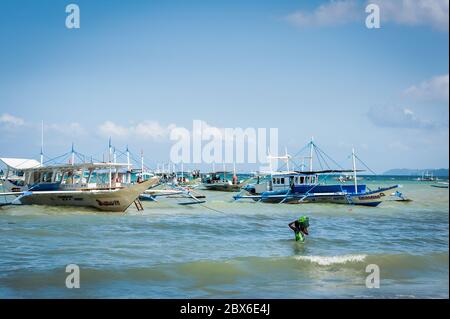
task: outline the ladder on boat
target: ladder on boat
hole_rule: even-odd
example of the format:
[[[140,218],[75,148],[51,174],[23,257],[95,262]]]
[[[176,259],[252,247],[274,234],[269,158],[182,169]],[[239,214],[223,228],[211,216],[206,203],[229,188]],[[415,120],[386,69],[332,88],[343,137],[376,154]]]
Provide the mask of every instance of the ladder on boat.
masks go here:
[[[143,211],[144,209],[142,203],[139,199],[138,197],[134,202],[135,205],[138,211]]]

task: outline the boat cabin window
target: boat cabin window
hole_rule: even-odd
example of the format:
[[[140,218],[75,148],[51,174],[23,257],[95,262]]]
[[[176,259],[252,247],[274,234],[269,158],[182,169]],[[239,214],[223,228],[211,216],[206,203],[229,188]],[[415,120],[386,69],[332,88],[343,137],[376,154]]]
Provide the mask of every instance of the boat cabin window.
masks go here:
[[[46,183],[50,183],[52,180],[53,173],[51,172],[44,172],[43,175],[42,181]]]
[[[304,184],[305,180],[305,178],[306,177],[302,176],[300,178],[300,184]]]
[[[284,185],[285,183],[285,178],[281,178],[281,184]]]

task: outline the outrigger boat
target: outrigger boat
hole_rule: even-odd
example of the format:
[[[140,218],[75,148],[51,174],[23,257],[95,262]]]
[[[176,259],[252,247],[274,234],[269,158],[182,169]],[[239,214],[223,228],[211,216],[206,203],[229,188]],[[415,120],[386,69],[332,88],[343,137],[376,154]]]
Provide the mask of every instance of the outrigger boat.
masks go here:
[[[209,173],[201,174],[202,182],[202,187],[206,190],[214,191],[231,192],[237,192],[241,189],[242,185],[237,181],[236,175],[233,175],[233,180],[228,180],[227,176],[231,172],[223,171],[223,172],[219,171],[217,172],[213,172]]]
[[[447,182],[438,182],[438,183],[430,185],[431,187],[440,188],[444,188],[448,189],[449,187],[449,183]]]
[[[341,176],[334,178],[338,181],[342,183],[351,182],[353,182],[354,178],[354,176],[347,173],[343,173],[345,174],[339,175]],[[363,177],[359,177],[358,175],[357,180],[361,181],[362,179],[363,181]]]
[[[199,200],[206,198],[204,195],[200,194],[189,188],[180,186],[173,184],[169,184],[165,183],[167,184],[160,185],[166,187],[162,189],[160,188],[156,189],[156,187],[145,190],[139,197],[140,200],[145,201],[152,201],[157,202],[159,197],[172,198],[186,198],[194,200],[190,202],[178,203],[178,204],[182,205],[197,204],[201,204],[207,202],[204,200]]]
[[[400,187],[397,185],[371,190],[365,185],[358,184],[357,172],[362,170],[357,170],[354,149],[352,153],[353,161],[353,170],[335,170],[331,169],[316,171],[312,170],[312,149],[316,146],[312,140],[310,143],[311,151],[309,171],[288,171],[272,172],[266,176],[265,181],[255,184],[250,184],[244,187],[242,192],[235,196],[234,200],[251,199],[258,202],[271,203],[287,203],[294,204],[315,202],[373,206],[377,206],[383,201],[388,198],[392,191]],[[353,185],[333,184],[326,184],[319,181],[320,177],[336,174],[348,173],[353,171]],[[288,161],[290,156],[276,157]]]
[[[236,192],[240,191],[243,186],[244,186],[246,181],[240,181],[236,173],[236,167],[233,163],[233,172],[227,172],[225,168],[225,164],[223,164],[223,171],[215,171],[213,168],[213,172],[209,173],[200,174],[203,188],[207,190],[214,191],[232,192]],[[232,174],[232,180],[227,179],[229,174]]]
[[[22,159],[0,158],[7,168],[3,185],[5,192],[0,195],[17,197],[12,203],[27,205],[71,206],[80,207],[91,207],[102,211],[119,212],[124,212],[131,204],[135,203],[139,210],[143,206],[137,200],[140,194],[159,181],[159,177],[153,177],[141,183],[131,184],[131,172],[129,164],[109,163],[110,162],[52,165],[45,166],[34,160]]]
[[[437,181],[438,179],[438,178],[433,176],[433,173],[430,174],[427,170],[426,172],[422,172],[422,176],[417,178],[417,181],[428,182]]]

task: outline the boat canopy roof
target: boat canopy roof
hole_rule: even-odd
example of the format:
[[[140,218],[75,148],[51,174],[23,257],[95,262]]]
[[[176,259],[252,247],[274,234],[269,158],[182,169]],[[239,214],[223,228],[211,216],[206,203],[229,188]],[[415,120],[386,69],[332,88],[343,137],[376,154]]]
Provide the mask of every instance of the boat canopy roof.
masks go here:
[[[201,173],[201,175],[206,175],[221,174],[230,174],[234,172],[231,171],[217,171],[213,172]]]
[[[41,165],[39,161],[33,159],[13,158],[0,158],[0,162],[1,160],[5,165],[14,170],[21,170],[41,167]]]
[[[323,174],[344,173],[352,173],[355,171],[351,170],[322,170],[318,171],[286,171],[274,172],[271,174],[269,173],[264,175],[281,176],[304,175],[314,175]],[[362,172],[365,170],[356,170],[356,172]]]
[[[353,170],[347,169],[349,170],[335,170],[331,169],[331,170],[310,171],[294,171],[298,174],[309,175],[320,174],[324,174],[341,173],[352,173],[355,171]],[[363,172],[366,170],[356,170],[356,172]]]
[[[113,163],[105,162],[103,163],[88,163],[68,164],[52,165],[35,167],[31,168],[23,169],[24,171],[28,171],[45,172],[57,170],[58,171],[70,171],[89,170],[94,171],[112,169],[120,169],[127,168],[129,164],[123,163]]]

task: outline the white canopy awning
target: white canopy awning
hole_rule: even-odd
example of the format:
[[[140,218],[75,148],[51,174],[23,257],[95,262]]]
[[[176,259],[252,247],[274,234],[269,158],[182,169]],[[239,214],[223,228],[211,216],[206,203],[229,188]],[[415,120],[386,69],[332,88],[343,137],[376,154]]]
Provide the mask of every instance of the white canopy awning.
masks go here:
[[[32,159],[10,158],[0,158],[0,162],[1,160],[5,165],[14,170],[20,170],[34,168],[40,167],[40,163],[36,160]]]

